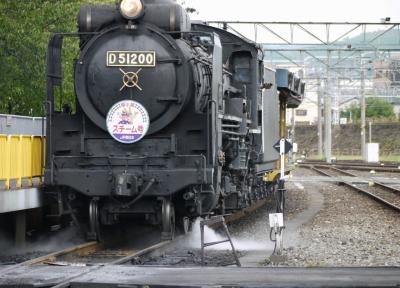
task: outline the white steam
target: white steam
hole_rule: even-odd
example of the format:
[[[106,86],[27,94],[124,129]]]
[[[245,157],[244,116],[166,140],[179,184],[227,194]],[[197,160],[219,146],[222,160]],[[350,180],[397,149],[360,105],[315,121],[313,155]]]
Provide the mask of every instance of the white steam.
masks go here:
[[[247,251],[257,251],[269,249],[271,245],[268,239],[261,241],[252,237],[249,235],[245,236],[241,235],[231,235],[233,244],[236,250]],[[193,225],[192,232],[187,235],[180,245],[191,249],[201,249],[201,243],[200,220],[196,220],[196,221]],[[204,239],[205,243],[222,241],[228,239],[222,229],[220,234],[205,225],[204,230]],[[225,242],[220,244],[207,247],[206,249],[211,250],[231,250],[230,242]]]

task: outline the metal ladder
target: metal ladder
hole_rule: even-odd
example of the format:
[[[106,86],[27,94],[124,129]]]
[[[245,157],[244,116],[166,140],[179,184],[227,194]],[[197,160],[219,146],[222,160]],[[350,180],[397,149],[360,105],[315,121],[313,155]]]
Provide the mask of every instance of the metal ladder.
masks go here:
[[[231,242],[230,243],[235,260],[238,267],[242,267],[238,257],[232,241],[231,238],[228,228],[226,224],[224,216],[218,215],[220,216],[215,216],[205,220],[201,220],[200,224],[201,238],[201,260],[202,266],[204,266],[205,250],[205,248],[211,246],[227,242]],[[204,241],[204,226],[210,226],[219,225],[217,224],[222,225],[222,226],[225,233],[228,239],[219,241],[206,243]]]

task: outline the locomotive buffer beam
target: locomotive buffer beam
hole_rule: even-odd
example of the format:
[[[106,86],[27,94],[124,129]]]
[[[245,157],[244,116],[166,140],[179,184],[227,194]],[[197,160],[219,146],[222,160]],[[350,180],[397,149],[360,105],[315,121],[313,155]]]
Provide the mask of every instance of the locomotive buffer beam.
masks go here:
[[[220,244],[228,242],[230,243],[235,260],[238,267],[242,267],[240,262],[231,238],[228,228],[226,224],[225,219],[223,216],[219,215],[206,220],[202,220],[200,223],[201,239],[201,260],[202,266],[204,266],[205,250],[205,248],[211,246]],[[213,226],[216,225],[220,225],[222,226],[226,236],[227,236],[227,239],[219,241],[205,243],[204,240],[204,226]]]

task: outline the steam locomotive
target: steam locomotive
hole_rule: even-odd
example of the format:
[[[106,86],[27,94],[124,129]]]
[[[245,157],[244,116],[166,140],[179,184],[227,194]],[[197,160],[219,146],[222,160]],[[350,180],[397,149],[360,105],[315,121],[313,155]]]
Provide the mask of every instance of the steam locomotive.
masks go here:
[[[46,195],[53,201],[52,214],[61,217],[68,214],[78,223],[87,220],[90,239],[98,239],[103,226],[116,225],[125,215],[134,215],[152,224],[161,226],[163,238],[173,238],[176,225],[186,232],[194,218],[212,213],[224,213],[243,209],[273,193],[277,178],[276,161],[280,155],[271,147],[280,137],[279,111],[298,106],[305,88],[291,73],[283,73],[283,83],[278,97],[276,72],[264,67],[263,54],[258,46],[226,31],[203,23],[191,22],[184,8],[171,0],[122,0],[119,4],[108,6],[102,5],[82,6],[78,15],[78,33],[55,33],[50,39],[47,57],[47,136],[45,177]],[[74,75],[76,99],[75,108],[63,103],[58,91],[62,84],[62,56],[63,40],[67,37],[79,37],[80,54],[74,65]]]

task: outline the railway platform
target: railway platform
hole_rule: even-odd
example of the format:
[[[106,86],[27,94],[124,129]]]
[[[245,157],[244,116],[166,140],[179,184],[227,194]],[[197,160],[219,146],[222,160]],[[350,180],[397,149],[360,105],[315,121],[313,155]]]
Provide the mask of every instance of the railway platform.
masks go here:
[[[6,115],[0,115],[0,215],[5,214],[13,214],[15,221],[15,239],[18,246],[23,244],[25,240],[26,220],[26,212],[29,210],[42,207],[42,197],[40,187],[43,180],[43,170],[45,142],[43,120],[43,118],[33,118],[20,116]]]

